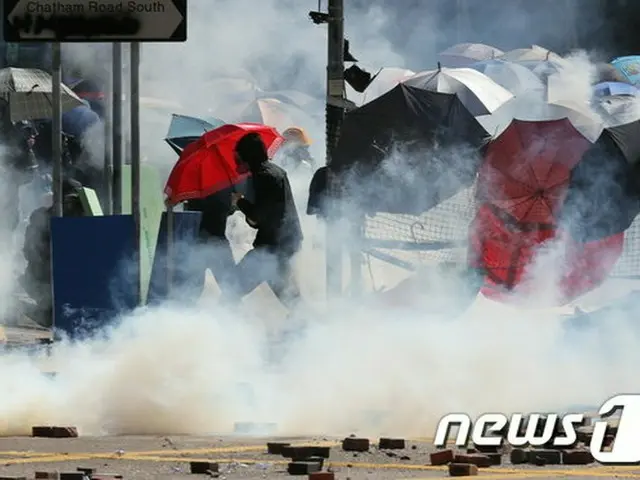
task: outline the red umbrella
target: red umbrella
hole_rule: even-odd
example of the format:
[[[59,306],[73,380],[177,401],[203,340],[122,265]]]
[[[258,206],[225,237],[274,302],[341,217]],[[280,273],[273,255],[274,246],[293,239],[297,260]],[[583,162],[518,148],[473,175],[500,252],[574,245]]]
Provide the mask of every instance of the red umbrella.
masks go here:
[[[513,293],[526,294],[531,285],[523,282],[528,267],[532,265],[536,254],[544,243],[562,237],[563,245],[563,258],[558,258],[558,263],[564,267],[559,276],[557,301],[561,304],[565,304],[600,285],[608,276],[621,254],[623,248],[624,232],[599,240],[581,244],[569,239],[566,233],[557,228],[539,228],[520,226],[504,217],[504,214],[490,205],[485,204],[480,207],[471,226],[470,262],[473,267],[482,267],[486,272],[485,285],[481,291],[484,295],[497,300],[507,300]]]
[[[283,139],[275,128],[259,124],[245,123],[238,124],[227,124],[206,133],[198,140],[188,145],[184,150],[169,176],[165,189],[165,193],[168,197],[168,203],[173,205],[188,200],[202,198],[235,186],[247,179],[250,174],[246,172],[239,172],[236,164],[234,150],[237,141],[247,133],[254,132],[259,134],[267,147],[270,158],[282,143]]]
[[[484,163],[479,171],[477,192],[479,201],[490,203],[514,217],[516,221],[544,225],[555,225],[556,221],[555,214],[564,201],[572,170],[592,144],[566,119],[547,121],[528,121],[514,120],[504,132],[487,146]]]

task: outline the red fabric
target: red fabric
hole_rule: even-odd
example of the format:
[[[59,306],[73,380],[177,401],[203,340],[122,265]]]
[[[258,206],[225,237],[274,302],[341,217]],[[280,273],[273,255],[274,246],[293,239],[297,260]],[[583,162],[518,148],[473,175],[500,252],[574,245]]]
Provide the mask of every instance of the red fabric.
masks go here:
[[[556,299],[559,304],[565,304],[600,285],[608,276],[622,252],[624,240],[624,232],[598,241],[581,244],[573,241],[557,228],[542,228],[527,230],[510,226],[496,214],[494,208],[485,204],[480,207],[471,226],[470,259],[471,266],[484,268],[487,272],[482,293],[486,296],[498,300],[507,300],[511,293],[526,294],[531,285],[521,283],[528,267],[532,265],[539,248],[545,243],[558,237],[562,238],[565,258],[558,258],[558,265],[563,265],[563,271],[557,279],[559,292]]]
[[[557,208],[561,206],[566,194],[571,170],[579,161],[591,143],[580,134],[567,119],[543,122],[527,122],[515,120],[500,136],[488,145],[484,162],[479,172],[477,188],[479,200],[490,203],[510,214],[519,222],[554,225]]]
[[[239,173],[236,165],[234,149],[238,140],[247,133],[254,132],[258,133],[267,147],[271,157],[284,140],[274,128],[259,124],[243,123],[225,125],[204,134],[199,140],[188,145],[183,151],[169,176],[165,189],[165,193],[168,197],[168,203],[175,204],[192,199],[203,198],[230,187],[239,183],[248,177],[249,173]]]
[[[570,173],[591,144],[573,126],[568,119],[554,121],[538,122],[514,121],[500,136],[489,144],[477,181],[477,196],[480,206],[470,228],[470,266],[483,268],[487,273],[483,293],[491,298],[505,300],[511,292],[526,293],[527,285],[521,283],[540,246],[559,236],[565,242],[567,235],[558,228],[556,215],[564,200],[570,180]],[[598,241],[580,245],[567,238],[562,263],[565,268],[558,285],[558,302],[564,304],[600,285],[607,277],[622,252],[624,233]]]

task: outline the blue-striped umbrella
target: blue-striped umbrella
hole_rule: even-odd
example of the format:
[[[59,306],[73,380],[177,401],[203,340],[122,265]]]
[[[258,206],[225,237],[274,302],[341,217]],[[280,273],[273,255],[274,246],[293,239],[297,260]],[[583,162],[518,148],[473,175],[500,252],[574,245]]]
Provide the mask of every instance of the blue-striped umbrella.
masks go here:
[[[613,60],[611,64],[621,72],[632,84],[636,85],[640,84],[640,56],[625,56],[623,57],[619,57]]]
[[[199,138],[205,133],[226,124],[222,120],[212,117],[208,117],[204,119],[190,116],[176,114],[172,114],[172,119],[165,140],[174,151],[179,155],[186,146]]]
[[[629,96],[640,96],[640,91],[636,86],[625,83],[619,82],[603,82],[597,84],[593,87],[594,89],[594,95],[598,97],[618,96],[622,95]]]

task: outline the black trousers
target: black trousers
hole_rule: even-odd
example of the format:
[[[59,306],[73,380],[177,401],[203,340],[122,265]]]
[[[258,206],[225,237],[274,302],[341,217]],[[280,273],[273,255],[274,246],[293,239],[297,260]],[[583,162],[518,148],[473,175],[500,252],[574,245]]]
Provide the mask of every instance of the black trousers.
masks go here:
[[[268,247],[256,247],[251,250],[241,259],[236,268],[236,288],[235,295],[240,298],[250,293],[262,283],[266,282],[280,301],[291,310],[297,307],[301,300],[300,290],[292,268],[292,255],[280,253]]]

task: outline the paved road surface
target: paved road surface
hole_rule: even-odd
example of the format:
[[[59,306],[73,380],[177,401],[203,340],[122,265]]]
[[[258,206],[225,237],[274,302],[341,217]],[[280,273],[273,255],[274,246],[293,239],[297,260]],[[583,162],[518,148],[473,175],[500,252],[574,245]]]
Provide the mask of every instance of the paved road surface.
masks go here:
[[[281,457],[267,455],[265,444],[268,439],[216,437],[129,437],[85,437],[70,439],[0,438],[0,477],[24,475],[33,479],[35,471],[74,471],[79,467],[94,468],[103,473],[120,473],[128,480],[199,478],[189,474],[189,461],[198,460],[216,461],[220,463],[220,478],[245,480],[271,478],[287,478],[286,460]],[[336,478],[357,480],[364,479],[392,479],[443,478],[448,476],[446,468],[428,466],[428,454],[432,450],[427,440],[409,441],[406,451],[382,452],[373,447],[369,453],[357,454],[342,452],[335,439],[319,438],[284,439],[294,444],[313,444],[336,445],[327,464],[336,472]],[[480,477],[487,479],[564,478],[569,479],[612,478],[640,478],[640,467],[604,467],[597,465],[582,467],[547,466],[543,467],[503,465],[499,467],[482,469]]]

